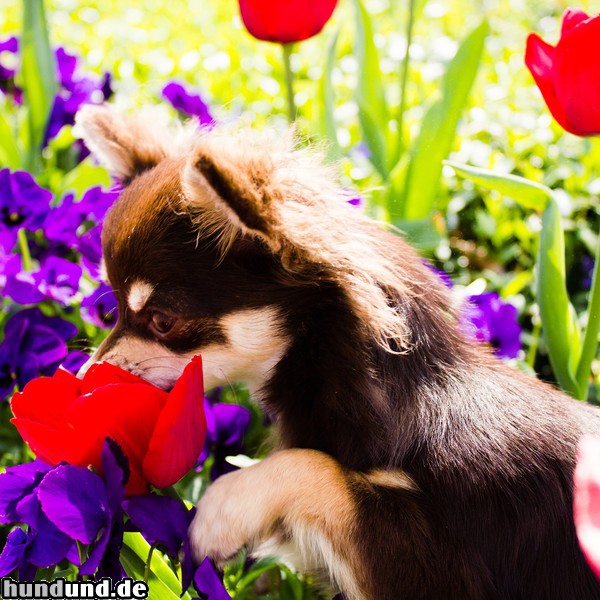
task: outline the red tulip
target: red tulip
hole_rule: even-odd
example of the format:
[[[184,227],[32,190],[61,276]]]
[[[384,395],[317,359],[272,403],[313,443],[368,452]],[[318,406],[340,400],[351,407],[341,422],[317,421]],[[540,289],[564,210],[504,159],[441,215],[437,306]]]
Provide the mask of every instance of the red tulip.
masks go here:
[[[581,10],[567,9],[564,13],[560,40],[555,48],[548,44],[535,34],[528,36],[525,61],[535,80],[554,118],[568,132],[581,136],[588,136],[600,134],[600,48],[600,15],[591,18]]]
[[[337,0],[289,0],[283,1],[261,0],[239,0],[241,14],[244,24],[251,35],[260,40],[275,42],[286,44],[305,40],[319,33],[330,18],[337,4]]]
[[[148,483],[160,489],[171,485],[183,477],[194,465],[203,448],[206,431],[206,425],[203,406],[202,362],[200,357],[194,357],[187,366],[171,392],[164,391],[128,372],[108,363],[95,363],[81,380],[65,370],[59,369],[53,377],[42,377],[29,382],[21,392],[14,395],[11,404],[14,417],[12,421],[36,455],[51,466],[64,461],[77,466],[93,466],[101,472],[101,453],[105,438],[110,437],[118,443],[128,458],[131,474],[127,487],[128,496],[148,492]]]
[[[600,579],[600,437],[588,435],[581,440],[578,453],[578,460],[574,476],[575,487],[574,492],[574,516],[577,533],[580,545],[590,565]]]

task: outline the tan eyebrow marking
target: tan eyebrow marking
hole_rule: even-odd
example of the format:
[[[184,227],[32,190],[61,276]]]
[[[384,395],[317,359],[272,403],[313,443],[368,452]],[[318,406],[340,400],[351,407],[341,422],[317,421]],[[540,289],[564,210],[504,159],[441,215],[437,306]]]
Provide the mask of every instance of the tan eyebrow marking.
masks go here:
[[[143,281],[135,281],[131,286],[128,295],[128,304],[131,310],[138,313],[147,303],[154,290],[152,285]]]

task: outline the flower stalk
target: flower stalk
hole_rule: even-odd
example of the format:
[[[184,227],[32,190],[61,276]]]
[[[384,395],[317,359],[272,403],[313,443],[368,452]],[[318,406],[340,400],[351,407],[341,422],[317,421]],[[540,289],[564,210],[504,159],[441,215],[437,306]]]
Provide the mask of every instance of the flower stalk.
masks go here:
[[[576,375],[576,379],[578,386],[578,397],[583,400],[587,399],[589,378],[590,374],[592,361],[595,357],[598,344],[598,335],[600,331],[600,276],[599,272],[600,258],[600,242],[596,248],[595,264],[588,306],[588,321],[583,340],[581,354],[578,365]]]
[[[27,239],[26,232],[25,228],[21,228],[18,232],[18,240],[19,248],[22,260],[23,269],[28,272],[32,270],[32,261]]]
[[[297,108],[295,102],[293,82],[294,77],[291,66],[291,55],[293,51],[294,43],[284,43],[282,46],[282,52],[284,68],[285,82],[287,95],[288,117],[291,124],[297,119]]]

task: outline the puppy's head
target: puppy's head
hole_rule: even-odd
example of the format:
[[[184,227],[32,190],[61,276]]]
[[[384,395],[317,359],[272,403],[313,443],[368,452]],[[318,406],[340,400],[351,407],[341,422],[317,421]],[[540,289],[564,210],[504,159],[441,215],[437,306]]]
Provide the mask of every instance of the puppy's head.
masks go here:
[[[294,149],[289,140],[255,142],[247,132],[185,130],[177,132],[157,125],[152,115],[142,113],[129,119],[102,107],[84,107],[76,120],[86,144],[123,183],[124,191],[107,216],[103,231],[103,252],[107,278],[118,296],[119,322],[91,359],[111,361],[167,389],[173,385],[191,355],[203,354],[206,387],[241,379],[259,389],[291,344],[301,317],[291,325],[290,311],[309,313],[320,287],[339,289],[377,342],[393,340],[396,347],[402,347],[405,323],[403,317],[390,306],[388,288],[402,286],[402,279],[390,259],[389,248],[378,247],[372,225],[347,203],[327,169],[309,152]]]

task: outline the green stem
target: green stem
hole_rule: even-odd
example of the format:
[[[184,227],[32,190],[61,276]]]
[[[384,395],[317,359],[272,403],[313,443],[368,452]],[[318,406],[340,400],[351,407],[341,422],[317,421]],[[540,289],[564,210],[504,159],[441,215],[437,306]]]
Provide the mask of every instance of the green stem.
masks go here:
[[[583,400],[587,398],[588,385],[592,362],[595,357],[598,343],[598,336],[600,328],[600,238],[596,251],[594,272],[588,304],[588,320],[584,335],[581,353],[576,374],[576,379],[579,390],[578,397]]]
[[[534,325],[532,333],[532,339],[527,356],[526,362],[532,369],[534,368],[535,360],[537,353],[542,326],[541,319],[538,319]]]
[[[169,486],[169,487],[161,489],[160,491],[163,495],[174,499],[178,501],[185,506],[185,503],[179,494],[174,487],[175,486]]]
[[[416,0],[408,0],[408,7],[409,11],[406,29],[406,51],[403,59],[400,95],[400,102],[397,119],[398,135],[397,153],[396,160],[398,160],[403,149],[403,138],[404,114],[406,107],[406,90],[407,86],[410,62],[410,49],[412,42],[415,18],[415,8]]]
[[[144,569],[144,583],[148,583],[150,575],[151,569],[151,565],[153,553],[157,546],[156,542],[150,548],[146,561]]]
[[[18,240],[20,252],[22,260],[23,269],[26,271],[32,271],[32,263],[30,251],[28,245],[25,229],[19,229],[18,234]]]
[[[297,119],[297,109],[294,98],[293,81],[294,76],[291,67],[291,62],[290,58],[293,50],[293,43],[288,43],[286,44],[282,44],[282,50],[284,67],[285,79],[287,93],[288,115],[291,124]]]

